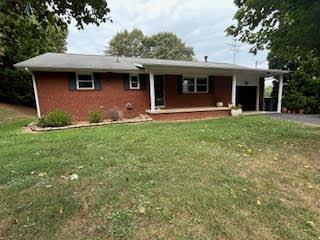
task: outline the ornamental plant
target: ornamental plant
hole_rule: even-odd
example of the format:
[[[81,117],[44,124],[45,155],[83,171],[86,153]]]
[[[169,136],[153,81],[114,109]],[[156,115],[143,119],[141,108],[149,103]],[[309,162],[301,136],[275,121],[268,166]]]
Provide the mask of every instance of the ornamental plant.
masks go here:
[[[39,126],[44,127],[57,127],[66,126],[71,124],[71,116],[67,113],[59,109],[56,109],[51,112],[50,112],[45,116],[40,118],[38,124]]]
[[[234,110],[242,109],[242,105],[241,104],[237,104],[239,105],[233,106],[232,105],[231,109]]]
[[[89,118],[89,122],[92,123],[98,123],[102,121],[102,116],[101,112],[93,111],[94,112],[90,112],[88,118]]]

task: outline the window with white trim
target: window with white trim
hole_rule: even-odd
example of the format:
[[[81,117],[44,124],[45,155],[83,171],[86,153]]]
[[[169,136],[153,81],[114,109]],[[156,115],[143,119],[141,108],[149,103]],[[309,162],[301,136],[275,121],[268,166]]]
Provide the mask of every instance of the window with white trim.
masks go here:
[[[183,77],[182,88],[183,93],[208,93],[209,88],[208,83],[208,78],[206,77],[189,77],[185,76],[187,77]]]
[[[140,80],[138,75],[130,75],[129,85],[130,89],[140,89]]]
[[[94,89],[94,81],[93,74],[91,73],[77,73],[77,89],[82,90],[89,90]]]

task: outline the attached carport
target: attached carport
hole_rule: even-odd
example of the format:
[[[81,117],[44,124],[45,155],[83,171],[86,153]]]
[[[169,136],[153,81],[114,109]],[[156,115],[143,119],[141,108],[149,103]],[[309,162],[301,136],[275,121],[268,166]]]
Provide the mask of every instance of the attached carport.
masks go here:
[[[276,70],[254,69],[238,71],[232,75],[233,76],[232,104],[235,105],[241,104],[244,111],[264,111],[264,88],[266,79],[274,78],[274,79],[279,81],[278,97],[277,108],[277,112],[281,113],[281,107],[283,88],[283,76],[291,71],[283,70]]]

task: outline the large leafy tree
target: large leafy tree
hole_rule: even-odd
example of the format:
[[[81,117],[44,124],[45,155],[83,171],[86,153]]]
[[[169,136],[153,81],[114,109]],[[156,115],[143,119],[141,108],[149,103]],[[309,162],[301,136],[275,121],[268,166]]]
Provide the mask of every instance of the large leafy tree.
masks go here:
[[[98,25],[111,19],[108,15],[110,11],[105,0],[87,0],[83,1],[75,0],[1,0],[0,3],[0,94],[0,100],[29,104],[33,104],[33,98],[32,83],[29,75],[22,71],[19,71],[13,68],[13,64],[46,52],[64,52],[66,48],[67,27],[73,19],[75,24],[81,30],[85,24],[94,24]]]
[[[13,64],[46,52],[64,52],[66,48],[66,41],[67,31],[65,28],[57,27],[50,25],[44,26],[38,22],[34,16],[26,17],[18,16],[15,18],[9,15],[1,15],[0,27],[2,36],[2,44],[4,53],[0,58],[1,65],[0,68],[0,100],[5,101],[26,104],[30,105],[33,104],[33,93],[31,77],[30,75],[23,71],[18,70],[13,67]]]
[[[86,24],[92,23],[97,25],[111,19],[108,15],[110,11],[107,4],[106,0],[84,0],[86,1],[78,0],[1,0],[0,5],[0,12],[9,15],[29,16],[31,15],[35,16],[37,21],[43,25],[51,24],[52,25],[57,25],[66,27],[70,23],[72,19],[76,21],[76,26],[79,28],[83,28],[85,23]]]
[[[0,24],[2,36],[2,42],[4,50],[4,54],[1,58],[5,66],[9,67],[18,62],[46,52],[64,52],[66,49],[66,44],[67,30],[63,28],[50,25],[43,27],[33,16],[27,17],[19,17],[14,19],[9,16],[3,16],[2,20]]]
[[[237,23],[231,26],[227,29],[227,33],[235,37],[239,37],[241,41],[249,43],[253,45],[251,50],[254,54],[259,50],[267,48],[272,49],[279,54],[286,55],[307,49],[316,49],[318,52],[320,48],[320,43],[318,40],[320,37],[320,30],[319,26],[320,18],[320,0],[235,0],[234,2],[239,8],[234,17]]]
[[[141,57],[145,56],[146,52],[146,38],[141,30],[137,29],[134,29],[130,32],[126,30],[125,30],[116,34],[110,41],[106,50],[105,53],[109,55],[121,56],[134,57]]]
[[[137,29],[130,32],[126,30],[118,33],[113,37],[106,47],[105,53],[109,55],[123,56],[130,57],[142,57],[163,59],[180,60],[191,60],[194,55],[193,48],[188,46],[179,38],[173,33],[166,32],[160,33],[150,36],[144,35],[142,31]]]
[[[275,52],[271,51],[268,56],[269,64],[270,68],[284,68],[288,69],[293,70],[292,74],[284,77],[284,89],[283,106],[289,109],[305,109],[307,113],[315,113],[320,112],[320,59],[319,55],[312,51],[301,53],[299,57],[289,60],[284,59],[283,57],[276,54]],[[273,89],[272,96],[277,98],[278,86],[278,82],[274,80],[273,85]]]
[[[2,35],[0,32],[0,57],[4,55],[4,50],[2,40]],[[1,61],[0,63],[1,65]]]
[[[161,32],[163,33],[159,33],[152,36],[148,39],[148,51],[146,54],[147,57],[163,59],[178,60],[192,60],[193,55],[194,57],[194,52],[192,47],[188,47],[184,42],[173,33],[167,32]]]

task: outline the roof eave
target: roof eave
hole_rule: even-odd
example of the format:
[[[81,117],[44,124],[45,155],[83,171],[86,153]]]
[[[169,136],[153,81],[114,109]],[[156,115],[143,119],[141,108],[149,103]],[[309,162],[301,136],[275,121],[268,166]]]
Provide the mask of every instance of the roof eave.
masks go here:
[[[88,68],[80,68],[60,67],[41,67],[33,66],[19,65],[15,64],[14,67],[18,69],[27,70],[31,72],[38,72],[36,71],[43,72],[89,72],[102,72],[100,73],[107,72],[127,73],[131,73],[144,72],[144,70],[140,69],[108,69]]]
[[[262,73],[267,76],[279,75],[284,74],[288,74],[292,72],[292,71],[287,70],[273,69],[265,69],[245,68],[223,68],[219,67],[193,66],[187,66],[175,65],[155,64],[144,64],[146,63],[142,64],[146,67],[154,67],[173,68],[190,68],[197,69],[216,70],[240,72],[253,72]]]
[[[288,70],[270,69],[265,69],[243,68],[224,68],[216,67],[194,66],[183,66],[159,64],[144,64],[142,65],[147,68],[150,67],[171,68],[188,69],[210,70],[234,72],[252,72],[260,74],[266,77],[277,75],[284,75],[293,72]],[[33,72],[37,71],[66,72],[88,71],[93,72],[107,72],[130,73],[143,73],[147,72],[147,69],[126,69],[122,68],[122,69],[113,68],[109,69],[89,68],[83,68],[61,67],[42,67],[26,65],[17,63],[19,64],[14,64],[14,68],[21,69]]]

